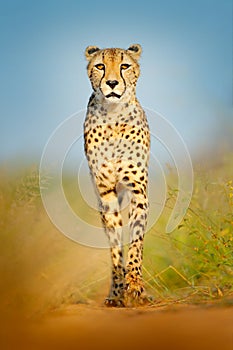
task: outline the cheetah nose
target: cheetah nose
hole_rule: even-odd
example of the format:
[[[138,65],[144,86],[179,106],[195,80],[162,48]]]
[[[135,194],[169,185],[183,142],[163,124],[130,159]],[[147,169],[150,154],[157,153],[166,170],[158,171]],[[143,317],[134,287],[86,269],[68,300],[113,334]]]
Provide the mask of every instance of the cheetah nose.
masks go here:
[[[106,84],[112,88],[112,89],[116,88],[114,87],[120,83],[116,80],[108,80],[107,79]]]

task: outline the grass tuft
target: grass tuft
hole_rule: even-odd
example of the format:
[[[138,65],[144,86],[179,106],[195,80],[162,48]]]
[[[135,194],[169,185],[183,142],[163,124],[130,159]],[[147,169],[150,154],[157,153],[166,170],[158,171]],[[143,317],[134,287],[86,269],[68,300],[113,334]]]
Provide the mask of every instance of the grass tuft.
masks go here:
[[[207,174],[208,170],[198,171],[195,175],[195,184],[194,191],[191,203],[183,220],[177,228],[169,235],[164,235],[164,223],[174,205],[176,198],[176,189],[170,189],[165,211],[162,218],[151,230],[146,238],[146,245],[144,274],[146,283],[149,284],[155,294],[159,292],[160,296],[176,298],[182,295],[191,296],[196,295],[200,298],[211,299],[223,297],[232,294],[233,290],[233,188],[232,180],[233,176],[233,161],[231,158],[231,163],[224,164],[219,168],[212,170]]]

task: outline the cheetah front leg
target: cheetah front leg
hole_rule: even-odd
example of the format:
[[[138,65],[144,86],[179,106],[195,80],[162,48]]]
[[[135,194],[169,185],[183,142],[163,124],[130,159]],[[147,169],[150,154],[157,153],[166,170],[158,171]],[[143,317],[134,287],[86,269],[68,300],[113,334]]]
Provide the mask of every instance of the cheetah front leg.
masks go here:
[[[142,269],[143,247],[143,243],[147,220],[148,206],[148,201],[147,196],[144,192],[143,196],[141,193],[137,194],[133,193],[129,215],[130,239],[130,243],[127,260],[126,267],[126,277],[125,282],[126,286],[125,297],[125,302],[127,305],[138,304],[144,304],[148,302],[142,278]]]
[[[122,220],[119,208],[118,200],[115,192],[113,191],[106,196],[102,196],[101,201],[101,209],[102,221],[107,235],[109,240],[111,257],[112,265],[112,276],[111,287],[109,297],[105,301],[105,305],[112,307],[120,306],[124,306],[124,292],[125,286],[124,281],[125,273],[123,253],[122,236]]]

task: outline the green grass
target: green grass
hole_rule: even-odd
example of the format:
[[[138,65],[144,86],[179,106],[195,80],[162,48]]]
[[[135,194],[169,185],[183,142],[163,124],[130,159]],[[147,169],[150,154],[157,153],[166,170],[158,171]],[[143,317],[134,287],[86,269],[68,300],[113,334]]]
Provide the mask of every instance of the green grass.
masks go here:
[[[218,298],[232,294],[233,290],[233,184],[233,158],[229,156],[220,167],[210,169],[206,168],[195,172],[195,178],[194,191],[191,203],[183,220],[178,227],[170,234],[164,234],[166,218],[174,204],[177,191],[170,189],[165,211],[159,223],[154,226],[148,234],[145,246],[145,262],[144,273],[146,282],[152,291],[162,298],[166,297],[171,300],[180,299],[204,300]]]
[[[89,248],[73,242],[61,234],[50,221],[43,207],[40,197],[38,172],[35,168],[14,171],[0,170],[0,271],[1,275],[0,288],[0,312],[22,312],[28,316],[45,312],[50,309],[56,308],[65,303],[85,303],[94,302],[101,303],[108,292],[110,280],[110,260],[108,250]],[[233,263],[233,154],[226,156],[218,166],[195,169],[195,181],[192,201],[184,219],[170,235],[165,233],[166,222],[176,199],[176,191],[171,182],[165,209],[160,219],[146,235],[145,243],[143,275],[147,289],[156,299],[165,303],[180,301],[199,302],[221,298],[232,295]],[[69,185],[72,181],[67,177],[64,181],[64,185],[70,194],[70,199],[75,202]],[[84,210],[81,215],[89,215],[89,212]],[[77,209],[81,199],[77,198]]]

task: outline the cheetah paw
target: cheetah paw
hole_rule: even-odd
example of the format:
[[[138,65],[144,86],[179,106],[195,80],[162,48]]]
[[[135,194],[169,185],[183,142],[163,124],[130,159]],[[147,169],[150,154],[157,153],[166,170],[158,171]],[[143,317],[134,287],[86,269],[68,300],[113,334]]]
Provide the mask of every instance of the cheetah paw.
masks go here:
[[[134,279],[136,280],[131,280],[126,283],[125,295],[125,304],[129,306],[140,306],[151,304],[151,299],[147,296],[143,283],[141,279]]]
[[[123,300],[119,299],[110,298],[106,298],[105,301],[105,306],[110,307],[124,307],[125,305]]]

